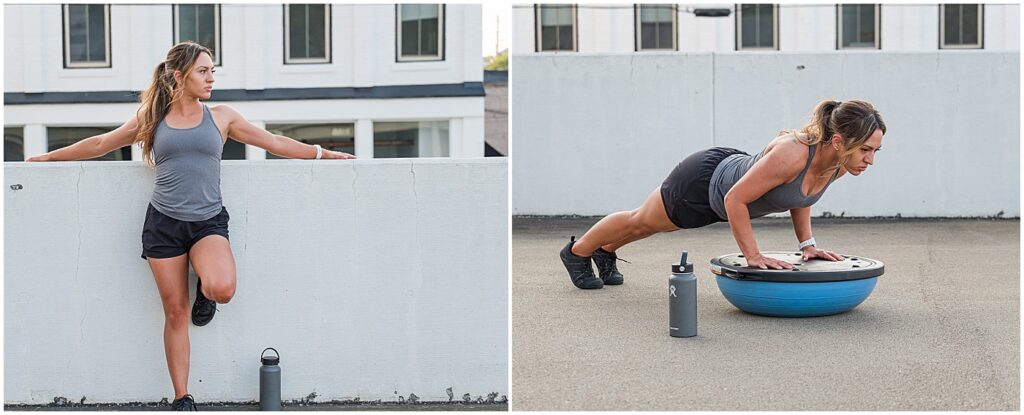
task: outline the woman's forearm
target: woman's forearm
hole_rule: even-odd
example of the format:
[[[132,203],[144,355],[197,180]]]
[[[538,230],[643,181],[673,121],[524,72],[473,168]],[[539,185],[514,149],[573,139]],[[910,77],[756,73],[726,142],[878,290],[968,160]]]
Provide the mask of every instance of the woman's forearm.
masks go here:
[[[810,214],[810,208],[797,208],[790,211],[795,233],[799,243],[810,239],[813,235],[811,227]]]
[[[47,161],[70,161],[90,159],[102,156],[100,146],[101,136],[97,135],[79,141],[71,145],[54,150],[47,153]]]
[[[748,257],[752,257],[760,253],[756,243],[749,214],[749,210],[746,204],[732,200],[727,197],[725,204],[730,226],[735,239],[742,253]]]
[[[313,145],[306,144],[285,136],[275,135],[276,145],[267,150],[276,155],[281,157],[295,159],[315,159],[317,151]]]

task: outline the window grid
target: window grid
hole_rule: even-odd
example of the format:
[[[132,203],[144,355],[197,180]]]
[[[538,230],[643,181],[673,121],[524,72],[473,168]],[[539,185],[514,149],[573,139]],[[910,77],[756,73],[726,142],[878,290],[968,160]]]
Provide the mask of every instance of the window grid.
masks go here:
[[[283,5],[284,13],[283,17],[284,23],[284,64],[302,64],[331,63],[331,39],[332,35],[331,20],[332,8],[330,3],[325,4],[287,4]],[[324,57],[315,57],[295,58],[291,57],[291,26],[290,22],[291,18],[291,6],[303,6],[303,14],[305,45],[308,57],[308,50],[311,44],[309,12],[311,7],[320,6],[324,8]]]
[[[536,52],[578,51],[577,20],[577,9],[576,5],[564,4],[535,4],[535,25]],[[545,48],[543,32],[545,26],[542,17],[545,9],[554,10],[558,12],[565,11],[569,14],[569,24],[545,25],[548,27],[555,27],[554,34],[555,39],[554,48]],[[561,28],[568,26],[568,35],[571,39],[571,44],[564,48],[562,46],[563,42]]]
[[[981,4],[944,4],[940,6],[939,21],[939,49],[983,49],[984,21],[984,6]],[[971,43],[963,43],[964,35],[964,21],[963,14],[965,6],[972,6],[976,7],[977,22],[976,23],[976,35],[977,42]],[[947,43],[946,39],[947,35],[946,18],[946,14],[954,8],[957,10],[957,38],[962,42],[958,43]]]
[[[779,22],[778,5],[772,4],[738,4],[735,6],[736,16],[736,50],[778,50],[778,34]],[[760,19],[763,6],[769,6],[771,14],[771,46],[743,46],[743,22],[749,18],[754,22],[754,32],[756,35],[756,40],[755,44],[762,45],[763,43],[760,38],[762,32]],[[754,6],[755,16],[745,18],[743,15],[743,6]]]
[[[421,54],[413,55],[404,55],[402,51],[403,47],[402,41],[403,37],[402,13],[401,9],[403,5],[397,3],[396,8],[396,60],[400,62],[413,61],[433,61],[444,60],[445,30],[445,6],[441,4],[437,5],[438,11],[437,53],[432,55],[425,55]],[[418,30],[418,40],[417,51],[420,52],[423,48],[422,43],[424,42],[422,34],[422,19],[417,24]]]
[[[837,49],[880,49],[880,5],[858,4],[856,5],[837,5]],[[860,28],[863,27],[864,22],[861,20],[863,7],[873,7],[873,40],[872,45],[868,46],[861,45],[857,46],[848,45],[844,47],[844,42],[848,40],[844,37],[845,29],[843,24],[844,18],[844,13],[853,10],[856,17],[857,37],[857,43],[862,43],[860,36],[863,32]],[[847,43],[853,43],[852,41]]]
[[[678,50],[678,6],[665,4],[638,4],[634,6],[635,30],[635,51],[654,50]],[[643,47],[643,20],[642,22],[643,10],[647,8],[658,9],[670,8],[671,16],[671,20],[667,22],[659,21],[654,24],[656,44],[654,47]],[[671,24],[671,44],[666,46],[660,45],[660,32],[666,23]]]
[[[111,61],[110,38],[110,4],[65,4],[62,8],[63,19],[64,61],[64,67],[68,69],[89,68],[108,68],[112,67]],[[91,58],[91,49],[92,41],[91,37],[89,13],[90,7],[102,7],[103,11],[104,37],[103,41],[104,51],[104,59],[101,61],[72,61],[71,50],[71,6],[81,6],[85,8],[85,17],[86,53],[87,59]]]
[[[221,53],[220,49],[221,39],[221,4],[214,5],[214,19],[213,46],[203,45],[210,48],[213,53],[214,66],[221,66]],[[197,30],[200,26],[198,7],[207,6],[202,4],[188,4],[186,5],[174,5],[173,21],[174,43],[179,43],[185,40],[190,40],[202,44],[198,40],[192,39],[184,39],[180,31],[181,27],[181,6],[195,7],[197,9],[195,15],[195,26]],[[199,38],[198,33],[195,37]]]

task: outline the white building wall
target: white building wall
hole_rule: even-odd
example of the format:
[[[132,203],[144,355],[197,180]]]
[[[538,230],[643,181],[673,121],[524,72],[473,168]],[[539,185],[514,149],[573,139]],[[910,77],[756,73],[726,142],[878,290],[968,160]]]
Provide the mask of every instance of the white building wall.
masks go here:
[[[332,58],[330,64],[290,65],[283,64],[283,6],[279,4],[254,5],[228,4],[221,5],[221,66],[217,67],[215,89],[261,90],[272,88],[356,87],[482,83],[482,65],[478,56],[481,45],[481,5],[445,4],[444,60],[431,62],[396,62],[395,5],[331,5]],[[144,90],[151,83],[154,69],[173,44],[173,5],[117,5],[110,6],[112,68],[63,69],[62,5],[5,5],[5,92],[75,92]],[[290,122],[420,121],[439,120],[473,125],[484,116],[484,96],[380,99],[249,101],[227,101],[251,121],[262,125]],[[126,121],[137,105],[113,103],[77,105],[59,104],[5,105],[4,124],[13,127],[36,123],[44,125],[42,138],[34,131],[26,131],[26,157],[34,155],[29,149],[46,151],[45,126],[117,126]],[[451,138],[467,146],[449,154],[453,157],[479,157],[483,155],[483,128],[462,129],[464,134],[481,134]],[[260,160],[259,151],[249,153]]]
[[[222,191],[230,217],[230,240],[237,267],[238,287],[232,302],[221,306],[210,326],[189,328],[191,343],[190,391],[204,402],[257,400],[259,355],[265,347],[275,347],[281,354],[283,400],[299,400],[315,392],[317,401],[359,399],[393,402],[414,392],[423,401],[448,401],[447,388],[459,399],[467,392],[475,399],[493,392],[508,396],[507,158],[468,160],[423,159],[355,161],[224,161]],[[75,402],[156,402],[172,394],[162,343],[164,315],[150,269],[141,255],[140,233],[153,184],[153,171],[138,162],[67,162],[59,163],[4,163],[4,258],[4,403],[9,404],[49,404],[59,396]],[[189,288],[194,292],[196,273],[190,272]]]
[[[838,10],[836,4],[781,4],[779,8],[779,51],[808,52],[836,51],[838,31],[837,16]],[[880,9],[880,38],[882,51],[938,51],[939,31],[939,6],[935,4],[919,4],[893,5],[883,4]],[[634,8],[626,4],[579,4],[578,11],[579,53],[621,53],[634,51],[635,33]],[[736,50],[736,10],[728,17],[697,17],[687,10],[694,8],[735,8],[735,4],[679,4],[678,49],[683,52],[727,52]],[[984,49],[996,51],[1007,50],[1019,50],[1020,5],[984,5]],[[514,34],[513,53],[535,53],[536,24],[532,5],[518,4],[514,6]]]
[[[1020,216],[1020,61],[1018,52],[964,51],[913,52],[909,53],[833,53],[762,52],[627,54],[514,54],[515,70],[509,73],[513,85],[511,138],[517,160],[512,182],[513,213],[521,215],[602,215],[636,208],[686,155],[713,146],[730,146],[752,153],[760,151],[780,130],[803,127],[815,105],[822,99],[864,99],[876,105],[887,124],[888,132],[875,166],[859,177],[842,177],[812,209],[813,215],[880,216]]]

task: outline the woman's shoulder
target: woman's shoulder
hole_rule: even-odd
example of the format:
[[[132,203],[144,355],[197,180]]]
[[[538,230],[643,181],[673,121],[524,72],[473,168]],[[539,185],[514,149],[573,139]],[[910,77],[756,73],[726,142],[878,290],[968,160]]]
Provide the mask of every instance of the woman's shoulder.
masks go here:
[[[229,105],[225,104],[216,104],[214,105],[207,105],[208,108],[213,116],[219,120],[229,121],[233,119],[238,116],[239,112]]]
[[[809,147],[804,141],[805,138],[803,133],[795,132],[790,132],[779,136],[772,140],[765,148],[763,159],[767,159],[773,165],[778,166],[785,170],[802,170],[803,167],[809,154]]]

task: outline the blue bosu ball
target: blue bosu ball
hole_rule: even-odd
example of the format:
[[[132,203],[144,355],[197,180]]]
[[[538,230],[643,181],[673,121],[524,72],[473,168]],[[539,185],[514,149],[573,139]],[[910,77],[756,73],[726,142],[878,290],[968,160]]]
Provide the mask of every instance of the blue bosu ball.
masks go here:
[[[880,275],[884,272],[884,265],[879,261],[861,257],[844,256],[845,261],[832,261],[816,259],[803,263],[800,253],[786,252],[767,252],[763,255],[795,264],[793,270],[763,270],[756,268],[747,268],[742,255],[734,254],[718,257],[712,260],[712,272],[717,275],[716,279],[719,289],[729,302],[741,310],[753,314],[780,317],[806,317],[832,315],[850,310],[864,301],[872,292]]]

